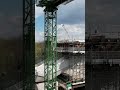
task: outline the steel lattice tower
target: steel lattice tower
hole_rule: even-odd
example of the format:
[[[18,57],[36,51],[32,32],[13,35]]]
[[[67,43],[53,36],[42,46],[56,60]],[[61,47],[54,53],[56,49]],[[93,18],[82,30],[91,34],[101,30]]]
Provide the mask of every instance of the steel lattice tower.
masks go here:
[[[45,64],[44,69],[44,75],[45,73],[44,77],[45,75],[44,80],[46,81],[45,84],[45,90],[47,89],[48,90],[55,90],[56,86],[55,82],[56,84],[56,54],[55,50],[57,42],[57,8],[53,7],[49,7],[49,8],[46,7],[45,11],[44,9],[45,15],[45,20],[44,18],[45,22],[45,26],[44,31],[45,29],[44,33],[45,47],[45,55],[44,66]]]

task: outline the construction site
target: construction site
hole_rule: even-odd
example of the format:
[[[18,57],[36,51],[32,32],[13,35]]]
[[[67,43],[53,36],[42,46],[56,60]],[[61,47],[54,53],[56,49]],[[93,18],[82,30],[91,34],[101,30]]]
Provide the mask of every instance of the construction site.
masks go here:
[[[80,15],[74,17],[74,11],[78,13],[78,9],[74,10],[72,5],[68,7],[73,10],[66,10],[67,15],[62,20],[65,22],[60,23],[58,17],[59,19],[60,14],[58,14],[62,4],[64,11],[66,6],[75,1],[82,1],[80,0],[21,0],[15,0],[14,3],[9,0],[7,4],[4,0],[0,6],[4,7],[3,14],[0,13],[0,29],[1,27],[0,34],[0,61],[1,59],[0,66],[0,90],[86,90],[120,90],[120,33],[119,31],[120,25],[116,25],[112,24],[103,23],[104,21],[102,16],[101,22],[97,23],[97,19],[91,13],[98,15],[90,11],[90,20],[93,20],[94,22],[88,20],[85,25],[84,21],[84,28],[80,24],[76,25],[73,29],[72,25],[75,17],[76,17],[79,22],[75,21],[78,23],[82,20],[85,21],[85,14],[80,20],[79,17]],[[43,8],[37,12],[43,10],[43,16],[41,16],[44,20],[43,22],[41,18],[37,20],[41,22],[36,23],[35,18],[35,7]],[[36,44],[35,38],[37,29],[41,29],[42,34],[43,38],[42,37],[43,41]],[[91,4],[89,8],[94,11],[94,9],[98,11],[105,8],[96,8],[96,3],[101,3],[103,6],[103,3],[93,0],[92,1],[94,5]],[[65,19],[69,16],[69,28],[66,28],[67,25]],[[34,24],[38,24],[38,26],[43,28],[36,28]],[[72,15],[69,15],[67,11],[72,11]],[[85,34],[77,32],[82,30]],[[38,50],[36,51],[36,45],[41,47],[37,48]],[[63,33],[59,33],[61,36],[58,35],[59,30]],[[9,6],[8,11],[5,6]],[[44,23],[44,26],[42,27],[41,23]],[[82,41],[81,37],[84,37],[84,40]],[[58,28],[61,23],[62,27]],[[66,13],[62,13],[61,16],[62,16]],[[74,5],[76,8],[77,6],[75,3]],[[106,8],[110,6],[108,4]],[[80,8],[79,8],[82,13],[81,7]],[[74,39],[78,36],[78,39]],[[36,54],[37,51],[40,53]],[[114,16],[112,13],[112,17]],[[42,38],[40,37],[38,40]],[[77,34],[73,33],[76,32]]]
[[[57,20],[58,22],[58,17],[57,13],[59,9],[61,6],[60,5],[66,6],[70,3],[75,1],[73,0],[20,0],[16,1],[16,0],[12,2],[8,0],[8,3],[5,2],[1,4],[2,8],[3,8],[2,12],[5,13],[5,16],[0,13],[0,17],[3,21],[0,22],[2,30],[0,33],[0,47],[1,51],[0,57],[1,61],[0,66],[0,90],[80,90],[78,89],[83,90],[85,89],[85,42],[82,42],[78,40],[74,40],[74,36],[70,42],[69,38],[62,41],[58,41],[58,39],[57,32],[59,28],[57,28],[58,25]],[[43,39],[44,37],[43,43],[44,43],[42,48],[44,48],[43,58],[35,63],[35,33],[37,29],[35,28],[35,24],[37,24],[35,21],[35,7],[39,7],[43,8],[44,16],[43,15],[44,21],[37,19],[41,22],[44,23],[44,27],[42,29],[44,34],[43,35]],[[65,29],[64,24],[63,26],[65,33],[66,34],[61,37],[68,36],[69,36],[67,32],[68,30],[69,29]],[[5,7],[5,5],[10,6],[8,10]],[[75,16],[73,15],[73,17],[77,17]],[[7,26],[4,25],[8,25],[8,29]],[[39,27],[43,27],[41,26],[39,25]],[[73,31],[74,33],[74,29],[73,27]]]
[[[56,90],[54,89],[63,90],[85,90],[83,89],[90,90],[120,90],[120,39],[120,34],[119,30],[120,26],[115,24],[101,23],[102,21],[104,22],[103,18],[102,17],[101,22],[95,23],[98,21],[93,18],[91,14],[90,12],[90,14],[93,19],[94,23],[93,24],[92,20],[90,24],[89,19],[86,25],[86,33],[85,42],[83,43],[77,41],[67,42],[56,42],[56,30],[55,32],[56,27],[55,23],[56,23],[55,17],[56,13],[56,7],[63,3],[66,5],[72,1],[75,1],[73,0],[58,0],[53,3],[52,4],[52,0],[47,2],[44,2],[44,0],[40,0],[38,6],[45,6],[45,32],[44,36],[46,48],[45,50],[46,56],[44,64],[44,84],[43,86],[45,90]],[[98,10],[96,5],[96,7],[93,7],[93,10]],[[92,1],[94,2],[94,4],[99,2]],[[56,55],[58,55],[56,60],[55,60]],[[54,7],[50,8],[52,7],[50,5],[56,6]],[[40,75],[38,70],[38,76]],[[91,8],[92,10],[92,6],[88,8]],[[94,13],[96,17],[98,16]],[[65,63],[62,63],[62,59],[63,61]],[[54,22],[54,23],[51,22],[55,21]],[[103,31],[101,32],[98,31]],[[61,55],[60,57],[58,56]]]
[[[68,39],[66,40],[59,41],[56,39],[60,37],[57,37],[57,10],[59,10],[59,8],[58,6],[62,4],[66,5],[75,0],[37,0],[36,5],[38,7],[42,7],[46,8],[44,10],[44,30],[44,45],[45,49],[44,50],[45,56],[44,60],[43,60],[37,64],[36,63],[35,72],[35,76],[36,90],[84,90],[85,88],[85,42],[76,41],[74,40],[70,41],[70,40],[67,29],[66,29],[64,25],[62,25],[62,26],[66,32],[66,35],[68,35]]]
[[[38,66],[36,66],[36,88],[39,90],[39,87],[43,87],[46,90],[84,90],[85,88],[88,90],[119,90],[120,88],[120,76],[120,65],[119,67],[120,61],[119,53],[120,47],[120,36],[119,32],[104,32],[105,29],[107,30],[109,26],[110,25],[96,24],[91,24],[89,28],[89,26],[87,26],[85,39],[86,43],[75,40],[69,41],[63,41],[57,42],[56,38],[57,36],[55,29],[56,29],[56,25],[55,25],[57,18],[55,21],[56,6],[58,6],[63,3],[66,5],[72,1],[75,1],[73,0],[61,0],[57,0],[55,3],[54,0],[53,0],[55,7],[52,8],[49,6],[53,4],[50,4],[52,0],[48,2],[49,3],[43,1],[45,0],[41,0],[37,3],[39,7],[45,7],[44,11],[45,13],[45,35],[44,33],[45,47],[46,47],[45,52],[46,57],[44,62],[43,62]],[[117,28],[111,27],[111,29],[115,30]],[[42,72],[40,69],[42,69],[43,68]],[[99,31],[103,31],[103,32],[99,32]],[[52,18],[50,17],[53,16]]]
[[[90,33],[89,32],[86,36],[86,53],[85,57],[86,61],[85,69],[86,77],[86,88],[89,88],[91,90],[119,90],[120,88],[120,54],[119,56],[120,50],[120,38],[119,31],[117,31],[115,26],[114,25],[112,26],[108,24],[109,25],[99,24],[96,24],[92,25],[90,25],[91,29],[87,30],[88,31],[94,29],[94,32]],[[105,32],[104,33],[105,29],[109,27],[115,31],[112,32]],[[94,28],[94,25],[97,27],[98,28]],[[103,31],[103,32],[99,32],[99,31]],[[117,32],[115,32],[116,29]],[[99,30],[100,29],[102,30]]]
[[[66,90],[70,88],[72,89],[74,88],[78,88],[82,87],[81,88],[85,87],[85,54],[84,47],[85,49],[84,44],[86,43],[82,42],[83,43],[77,42],[59,42],[57,45],[57,51],[56,49],[57,53],[58,57],[57,56],[57,61],[56,61],[57,63],[56,68],[57,66],[56,75],[57,73],[56,78],[57,78],[56,82],[58,83],[57,87],[62,89],[59,90]],[[45,84],[44,78],[45,74],[44,76],[44,62],[43,62],[38,65],[36,65],[36,81],[38,88],[38,90],[42,90],[41,88],[39,89],[39,87],[44,87],[44,82]],[[69,86],[67,88],[67,85],[71,85]],[[50,78],[51,80],[51,77]]]

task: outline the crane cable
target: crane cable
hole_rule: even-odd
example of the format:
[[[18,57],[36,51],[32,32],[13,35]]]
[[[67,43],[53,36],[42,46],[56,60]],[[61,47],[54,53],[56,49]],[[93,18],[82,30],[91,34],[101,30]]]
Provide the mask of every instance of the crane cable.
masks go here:
[[[70,38],[69,34],[64,25],[64,23],[62,26],[64,30],[65,30],[67,34],[69,39],[70,39]]]

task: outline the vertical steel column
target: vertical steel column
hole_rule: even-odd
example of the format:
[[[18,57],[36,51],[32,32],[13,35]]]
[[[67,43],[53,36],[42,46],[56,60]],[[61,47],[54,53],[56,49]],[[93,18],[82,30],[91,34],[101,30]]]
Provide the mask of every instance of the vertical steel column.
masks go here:
[[[53,7],[55,8],[51,7],[46,7],[44,11],[45,13],[45,20],[44,33],[45,49],[45,53],[44,66],[45,64],[44,69],[44,74],[45,78],[44,76],[45,83],[44,87],[45,89],[43,90],[56,90],[56,68],[57,70],[56,63],[56,51],[55,51],[57,43],[57,8]]]
[[[24,32],[23,36],[24,40],[23,38],[24,42],[23,41],[24,46],[24,51],[23,49],[24,53],[24,75],[23,79],[24,77],[23,86],[23,90],[33,90],[35,89],[34,84],[35,86],[35,72],[34,74],[35,70],[35,65],[34,61],[35,63],[35,57],[34,59],[35,55],[35,48],[34,50],[35,46],[35,25],[34,20],[35,22],[34,16],[35,12],[33,11],[35,11],[34,6],[35,8],[35,4],[34,0],[24,0],[23,3],[24,1],[23,6],[23,18],[24,16],[23,21],[23,32]]]

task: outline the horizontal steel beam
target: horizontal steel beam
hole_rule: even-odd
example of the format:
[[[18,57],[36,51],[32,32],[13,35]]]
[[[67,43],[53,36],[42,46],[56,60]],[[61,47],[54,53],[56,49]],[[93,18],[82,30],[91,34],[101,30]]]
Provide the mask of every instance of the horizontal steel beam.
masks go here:
[[[46,6],[51,5],[56,7],[63,3],[67,4],[68,3],[74,0],[37,0],[36,2],[37,6],[42,7]]]

